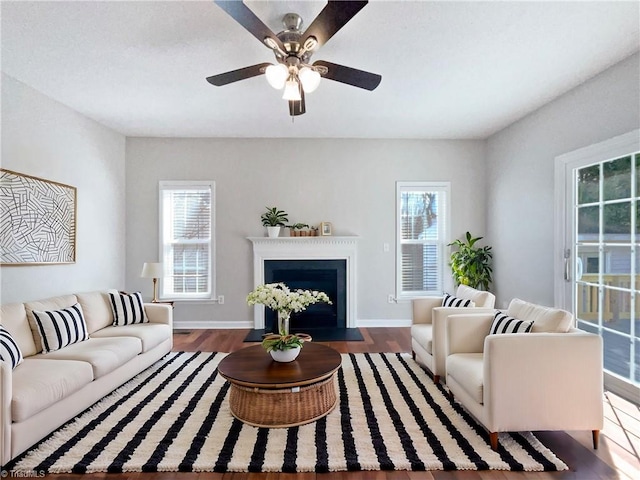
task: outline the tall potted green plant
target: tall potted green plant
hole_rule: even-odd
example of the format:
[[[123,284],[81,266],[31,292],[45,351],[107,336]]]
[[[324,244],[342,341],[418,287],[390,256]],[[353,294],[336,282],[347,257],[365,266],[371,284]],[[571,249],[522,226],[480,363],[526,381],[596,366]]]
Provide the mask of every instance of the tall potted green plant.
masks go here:
[[[276,207],[271,208],[267,207],[267,211],[261,215],[261,221],[263,226],[267,227],[267,232],[269,237],[278,237],[281,227],[285,226],[288,221],[288,214],[284,211],[280,210]]]
[[[492,255],[492,246],[476,247],[475,244],[484,237],[472,237],[471,232],[466,232],[466,240],[464,241],[458,239],[447,245],[457,247],[457,251],[452,252],[450,258],[450,263],[454,280],[457,285],[463,284],[481,290],[488,290],[492,280],[492,269],[491,265]]]

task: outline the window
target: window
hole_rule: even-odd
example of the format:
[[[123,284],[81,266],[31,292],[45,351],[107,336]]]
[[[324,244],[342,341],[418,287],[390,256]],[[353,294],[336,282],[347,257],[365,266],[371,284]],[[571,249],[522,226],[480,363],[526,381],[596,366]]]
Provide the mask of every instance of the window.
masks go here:
[[[396,298],[410,298],[427,295],[441,294],[443,290],[443,278],[444,255],[448,223],[448,199],[451,185],[447,182],[396,182],[397,226]]]
[[[178,182],[162,181],[159,190],[160,214],[160,246],[165,275],[160,284],[160,299],[212,299],[215,294],[213,263],[215,250],[214,245],[214,206],[215,183],[206,181]]]

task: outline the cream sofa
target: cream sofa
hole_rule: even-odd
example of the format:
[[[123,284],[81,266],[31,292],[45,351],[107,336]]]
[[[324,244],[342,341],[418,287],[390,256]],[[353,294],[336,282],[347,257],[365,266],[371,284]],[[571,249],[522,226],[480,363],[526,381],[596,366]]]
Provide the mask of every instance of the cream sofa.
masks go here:
[[[446,380],[446,345],[445,338],[447,326],[447,317],[452,314],[468,311],[469,307],[442,307],[443,296],[431,296],[414,299],[412,303],[413,313],[411,332],[413,358],[431,371],[435,384],[441,379]],[[471,300],[474,304],[474,312],[481,313],[492,313],[495,302],[495,297],[491,292],[477,290],[461,284],[456,291],[455,297],[467,300]]]
[[[144,304],[144,309],[150,322],[123,326],[112,326],[113,316],[107,292],[91,292],[61,296],[39,301],[2,305],[0,321],[17,343],[25,359],[12,370],[8,361],[0,361],[0,465],[4,465],[29,447],[158,360],[172,349],[172,306],[165,304]],[[81,305],[90,339],[44,354],[42,350],[39,334],[32,332],[28,316],[33,321],[32,311],[50,311],[70,307],[76,303]]]
[[[603,354],[601,337],[573,328],[574,320],[571,314],[563,310],[549,308],[513,299],[506,314],[520,320],[534,321],[530,333],[489,334],[493,320],[493,314],[458,314],[449,316],[447,333],[448,355],[446,359],[447,386],[455,399],[489,431],[492,449],[497,450],[499,432],[562,430],[592,430],[593,444],[597,449],[599,431],[603,425]]]

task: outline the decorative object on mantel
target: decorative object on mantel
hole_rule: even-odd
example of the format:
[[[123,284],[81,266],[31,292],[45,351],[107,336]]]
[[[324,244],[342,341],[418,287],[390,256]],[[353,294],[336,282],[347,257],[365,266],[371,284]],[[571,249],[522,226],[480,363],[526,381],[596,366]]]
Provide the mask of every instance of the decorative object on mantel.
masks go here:
[[[291,313],[304,311],[309,305],[321,302],[332,303],[328,296],[323,292],[298,289],[292,292],[284,283],[272,283],[260,285],[247,295],[247,305],[261,304],[277,312],[278,318],[278,333],[265,334],[262,345],[275,361],[287,362],[295,360],[304,342],[312,340],[310,336],[305,334],[289,334],[289,326]],[[294,352],[283,354],[275,353],[291,350]]]
[[[145,262],[140,276],[143,278],[153,278],[153,296],[152,303],[158,303],[159,301],[157,297],[157,282],[158,278],[164,277],[163,263],[157,263]]]
[[[329,222],[321,222],[320,230],[322,236],[331,236],[332,234],[332,224]]]
[[[3,213],[0,222],[0,243],[2,247],[0,257],[1,265],[24,265],[67,264],[76,262],[76,210],[77,188],[72,186],[0,168],[0,209]]]
[[[285,226],[288,221],[288,214],[284,211],[280,210],[276,207],[264,207],[268,210],[261,215],[261,221],[263,226],[267,227],[267,233],[270,238],[274,238],[278,237],[280,232],[280,228]]]
[[[456,285],[462,284],[477,289],[484,290],[488,290],[492,280],[492,268],[490,264],[492,257],[492,246],[478,247],[474,247],[475,243],[484,237],[472,237],[469,231],[465,233],[466,241],[456,240],[447,246],[457,246],[458,250],[451,253],[450,260],[450,265],[452,269],[453,278]]]
[[[294,237],[301,236],[308,236],[310,232],[302,230],[306,228],[306,229],[310,228],[308,224],[298,223],[296,223],[291,225],[287,225],[287,226],[290,230],[290,236]]]

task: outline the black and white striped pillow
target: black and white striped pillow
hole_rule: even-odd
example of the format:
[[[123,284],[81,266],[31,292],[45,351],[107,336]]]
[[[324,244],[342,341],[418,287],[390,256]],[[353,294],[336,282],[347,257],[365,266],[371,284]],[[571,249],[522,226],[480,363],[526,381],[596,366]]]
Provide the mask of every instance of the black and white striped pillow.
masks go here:
[[[113,326],[120,326],[143,323],[149,323],[144,309],[142,297],[140,292],[129,294],[110,292],[109,295],[114,319]]]
[[[47,353],[59,350],[69,345],[90,339],[89,338],[88,332],[82,309],[79,303],[74,304],[76,305],[60,310],[44,311],[32,311],[42,342],[43,353]]]
[[[490,331],[491,335],[497,334],[516,333],[528,333],[532,330],[533,321],[526,321],[517,319],[509,316],[500,311],[497,311],[494,316]]]
[[[444,307],[474,307],[475,303],[471,300],[467,299],[461,299],[451,295],[445,292],[442,305]]]
[[[12,369],[19,365],[23,360],[23,356],[17,344],[9,332],[0,324],[0,360],[6,361],[10,364]]]

